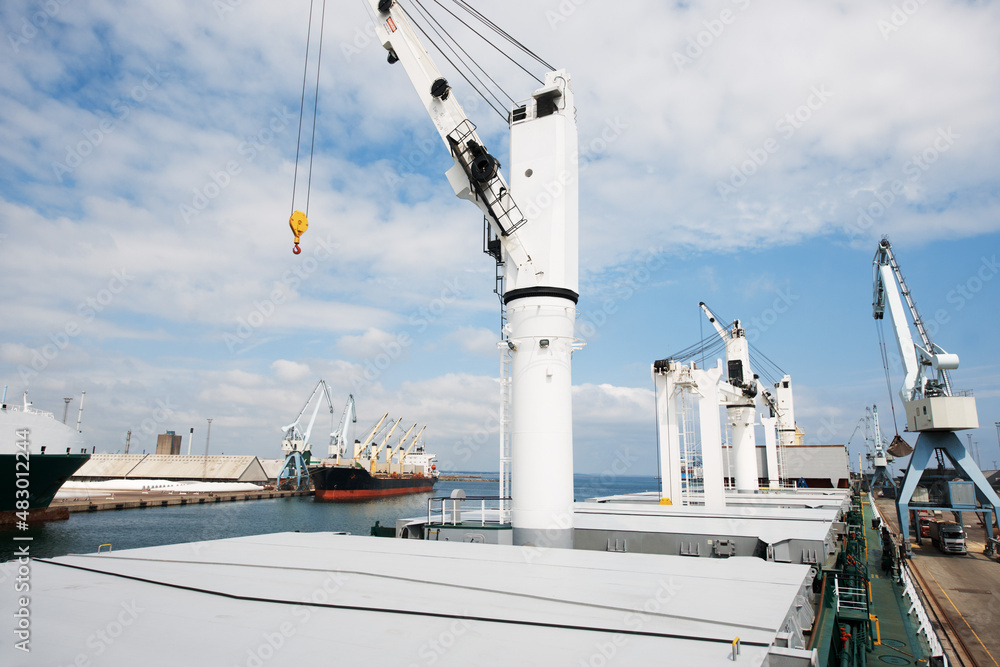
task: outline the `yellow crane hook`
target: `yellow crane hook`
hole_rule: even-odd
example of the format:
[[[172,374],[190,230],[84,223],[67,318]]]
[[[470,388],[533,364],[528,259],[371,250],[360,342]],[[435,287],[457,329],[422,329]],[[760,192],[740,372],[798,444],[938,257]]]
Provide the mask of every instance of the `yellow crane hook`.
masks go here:
[[[293,253],[297,255],[301,253],[301,249],[299,246],[300,237],[308,230],[308,221],[305,213],[296,210],[292,214],[289,220],[289,225],[294,237],[294,242]]]

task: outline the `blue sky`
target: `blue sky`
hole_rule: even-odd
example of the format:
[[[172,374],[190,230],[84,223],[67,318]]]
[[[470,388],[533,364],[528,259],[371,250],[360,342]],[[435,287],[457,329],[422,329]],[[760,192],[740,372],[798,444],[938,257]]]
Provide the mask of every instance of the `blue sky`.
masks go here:
[[[443,174],[451,162],[401,68],[388,66],[361,1],[328,2],[310,218],[301,256],[292,256],[288,219],[308,3],[220,2],[6,2],[0,10],[6,54],[0,63],[0,266],[4,317],[0,319],[0,381],[15,401],[25,389],[37,406],[61,414],[62,398],[87,391],[84,432],[97,451],[120,451],[131,428],[134,448],[151,449],[158,431],[195,429],[195,451],[204,446],[205,418],[212,418],[212,451],[278,456],[281,425],[290,423],[320,376],[333,388],[337,421],[348,392],[357,399],[360,427],[386,413],[427,425],[426,442],[447,469],[496,469],[497,315],[492,260],[481,252],[481,217],[473,207],[454,198]],[[696,304],[705,300],[722,318],[742,318],[757,346],[794,378],[798,422],[810,443],[846,443],[866,405],[878,404],[886,430],[891,410],[871,315],[871,261],[880,235],[889,234],[922,314],[936,323],[934,341],[963,360],[953,385],[975,390],[982,427],[973,433],[985,468],[1000,458],[994,421],[1000,421],[1000,384],[995,349],[998,298],[1000,107],[1000,9],[992,3],[940,2],[901,6],[892,2],[758,3],[749,0],[682,3],[514,2],[495,7],[472,3],[574,79],[581,144],[581,334],[588,346],[574,356],[576,471],[600,473],[624,458],[631,474],[655,474],[655,436],[650,363],[695,342],[710,331]],[[506,125],[458,77],[444,71],[493,152],[506,162]],[[535,84],[483,49],[480,60],[517,99],[529,96]]]

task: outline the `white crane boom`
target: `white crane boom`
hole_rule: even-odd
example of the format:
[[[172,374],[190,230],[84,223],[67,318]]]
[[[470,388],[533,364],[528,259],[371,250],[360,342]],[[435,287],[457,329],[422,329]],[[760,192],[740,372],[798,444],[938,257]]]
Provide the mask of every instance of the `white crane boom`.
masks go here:
[[[719,335],[724,341],[728,341],[730,337],[729,331],[722,327],[717,318],[704,302],[699,302],[700,308],[704,311],[710,322],[714,327]]]
[[[516,230],[525,222],[499,169],[499,162],[487,152],[473,125],[454,96],[450,94],[450,88],[419,39],[405,11],[397,3],[384,0],[370,0],[373,9],[382,20],[376,23],[376,33],[389,53],[390,64],[400,61],[455,163],[446,176],[457,196],[473,203],[482,210],[507,254],[518,267],[519,272],[534,276],[532,260],[522,245]]]

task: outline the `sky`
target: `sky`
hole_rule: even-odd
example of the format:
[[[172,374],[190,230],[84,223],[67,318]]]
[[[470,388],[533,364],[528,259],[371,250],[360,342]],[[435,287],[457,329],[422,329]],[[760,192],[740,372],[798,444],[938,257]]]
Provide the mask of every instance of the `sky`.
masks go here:
[[[443,175],[452,162],[401,67],[388,64],[363,0],[330,0],[326,6],[311,179],[308,169],[312,93],[296,178],[296,144],[310,7],[308,2],[10,1],[0,7],[5,53],[0,63],[0,381],[14,404],[25,390],[36,407],[61,415],[68,396],[72,422],[84,390],[83,436],[97,452],[123,451],[128,430],[132,452],[153,450],[159,432],[194,433],[194,453],[203,453],[211,418],[210,452],[280,457],[281,426],[291,424],[321,377],[331,388],[334,410],[321,409],[320,432],[338,424],[349,393],[357,400],[357,435],[385,413],[427,426],[425,442],[446,470],[496,470],[498,453],[498,305],[493,260],[482,252],[482,217],[472,205],[456,199]],[[577,334],[588,343],[573,358],[575,471],[598,474],[656,475],[656,433],[650,365],[710,335],[697,303],[704,300],[725,321],[740,317],[753,344],[793,378],[797,420],[807,443],[864,445],[854,431],[867,406],[877,405],[888,437],[903,425],[898,362],[890,364],[888,387],[871,310],[871,263],[880,237],[888,235],[935,343],[962,358],[952,385],[976,392],[981,428],[969,432],[985,469],[999,461],[1000,371],[996,354],[1000,284],[1000,5],[973,1],[838,2],[522,0],[470,2],[574,82],[580,143],[580,295]],[[505,163],[509,148],[507,124],[439,57],[438,63],[492,153]],[[538,84],[494,51],[456,28],[454,34],[514,100],[528,98]],[[307,180],[310,226],[295,257],[287,221],[292,206],[304,208]],[[537,76],[545,69],[522,54],[516,59]],[[315,56],[305,70],[314,89]]]

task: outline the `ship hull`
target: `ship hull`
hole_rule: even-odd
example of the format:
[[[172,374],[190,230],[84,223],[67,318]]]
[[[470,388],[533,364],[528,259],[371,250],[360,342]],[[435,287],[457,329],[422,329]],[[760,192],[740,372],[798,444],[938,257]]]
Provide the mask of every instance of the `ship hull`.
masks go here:
[[[320,501],[329,502],[347,502],[371,500],[386,497],[428,492],[432,491],[437,480],[433,477],[417,476],[390,477],[392,476],[372,475],[362,468],[329,466],[310,469],[310,474],[315,490],[315,498]]]
[[[15,504],[20,497],[15,494],[18,489],[27,490],[28,509],[33,510],[47,508],[62,484],[81,467],[90,457],[86,454],[50,455],[32,455],[28,458],[14,454],[2,454],[0,458],[0,513],[13,512],[18,509]],[[18,486],[18,472],[22,473],[21,479],[28,479]],[[26,467],[28,471],[28,477],[22,477]]]

